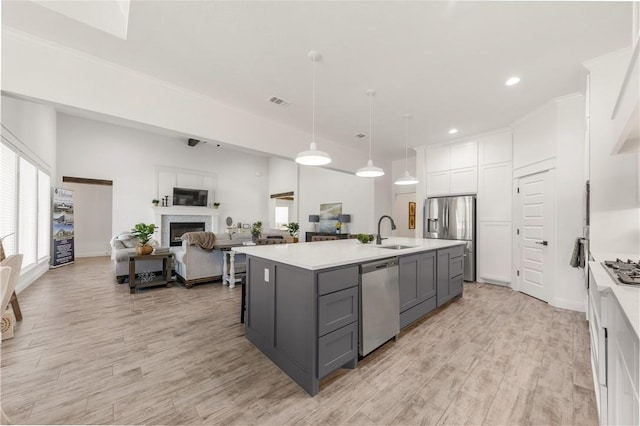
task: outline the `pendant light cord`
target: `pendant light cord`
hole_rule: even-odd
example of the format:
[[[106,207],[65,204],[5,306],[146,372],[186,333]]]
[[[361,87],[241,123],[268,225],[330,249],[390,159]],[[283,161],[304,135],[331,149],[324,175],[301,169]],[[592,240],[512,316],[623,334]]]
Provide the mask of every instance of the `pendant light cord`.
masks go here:
[[[315,89],[316,84],[315,79],[316,81],[316,74],[315,76],[316,68],[316,59],[318,58],[313,58],[312,61],[313,62],[312,69],[312,142],[315,143],[315,105],[316,87]]]
[[[368,94],[370,98],[369,105],[369,155],[369,160],[371,160],[372,144],[372,105],[373,93]]]

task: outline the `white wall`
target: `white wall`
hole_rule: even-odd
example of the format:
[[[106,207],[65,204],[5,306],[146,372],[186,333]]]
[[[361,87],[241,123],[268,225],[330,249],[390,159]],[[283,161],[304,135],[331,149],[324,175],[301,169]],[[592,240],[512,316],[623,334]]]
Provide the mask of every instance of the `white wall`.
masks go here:
[[[591,192],[591,222],[590,251],[602,253],[632,253],[640,254],[640,231],[639,154],[633,153],[610,155],[616,141],[613,123],[610,118],[630,57],[630,49],[625,49],[595,59],[585,64],[590,73],[590,170]]]
[[[112,187],[107,185],[84,184],[65,182],[63,188],[73,190],[74,210],[74,249],[76,258],[99,256],[105,256],[111,254],[110,240],[112,236]]]
[[[513,164],[513,168],[517,169],[528,165],[535,164],[554,157],[556,150],[556,107],[554,102],[550,102],[530,113],[512,125],[514,137]]]
[[[556,245],[554,267],[553,305],[580,311],[584,309],[583,301],[586,294],[584,283],[584,270],[573,268],[569,265],[576,237],[582,237],[582,230],[584,211],[583,205],[584,181],[584,111],[585,99],[582,95],[569,98],[557,104],[556,116],[557,130],[555,185],[555,239]]]
[[[295,222],[306,221],[307,218],[300,217],[301,220],[298,220],[298,201],[299,197],[298,174],[298,165],[293,161],[272,157],[269,160],[269,166],[268,189],[269,195],[274,194],[290,192],[294,192],[294,199],[292,208],[290,208],[289,215],[290,222]],[[275,212],[276,200],[269,198],[269,220],[266,227],[274,227],[275,223]]]
[[[231,216],[235,222],[251,223],[260,220],[268,222],[268,162],[267,158],[216,147],[212,144],[200,144],[195,147],[189,147],[184,139],[165,136],[64,114],[58,114],[58,172],[56,181],[60,183],[63,176],[113,180],[113,210],[112,233],[130,229],[135,223],[142,222],[152,223],[155,219],[151,203],[155,189],[155,166],[167,166],[217,174],[218,187],[216,193],[216,200],[221,202],[220,217]]]
[[[38,162],[41,168],[50,172],[53,176],[55,172],[56,156],[56,113],[53,107],[38,104],[2,95],[2,125],[13,135],[9,136],[12,143],[17,144],[17,148],[33,160]]]
[[[347,226],[347,233],[372,233],[376,231],[373,224],[374,218],[374,200],[375,184],[374,179],[358,177],[352,174],[314,167],[300,167],[299,215],[300,219],[300,239],[304,242],[304,233],[314,231],[313,224],[308,222],[308,216],[312,214],[319,214],[320,204],[325,203],[342,203],[343,214],[351,214],[351,222]]]
[[[54,108],[12,98],[2,95],[2,135],[19,151],[31,160],[37,163],[41,169],[50,173],[52,185],[55,181],[56,159],[55,147],[56,143],[56,113]],[[32,268],[27,268],[23,270],[16,288],[18,294],[49,269],[49,259],[45,259]]]

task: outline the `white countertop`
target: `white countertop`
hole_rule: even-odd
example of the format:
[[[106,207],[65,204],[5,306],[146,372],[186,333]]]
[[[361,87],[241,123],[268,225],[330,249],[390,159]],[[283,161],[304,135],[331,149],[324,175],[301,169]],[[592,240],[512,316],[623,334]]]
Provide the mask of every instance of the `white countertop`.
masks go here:
[[[234,247],[233,251],[274,261],[310,270],[316,270],[345,265],[370,261],[391,257],[439,249],[465,244],[463,241],[434,239],[422,239],[396,237],[383,240],[382,245],[378,246],[373,242],[364,245],[356,239],[337,240],[290,244],[282,244]],[[395,250],[380,248],[388,245],[404,245],[411,246],[411,248]]]
[[[617,284],[602,264],[605,260],[614,260],[617,258],[624,260],[630,259],[636,261],[640,258],[639,254],[609,253],[591,253],[595,260],[589,262],[590,269],[596,282],[597,290],[601,292],[608,291],[612,293],[617,300],[637,336],[640,337],[640,286],[633,286]]]

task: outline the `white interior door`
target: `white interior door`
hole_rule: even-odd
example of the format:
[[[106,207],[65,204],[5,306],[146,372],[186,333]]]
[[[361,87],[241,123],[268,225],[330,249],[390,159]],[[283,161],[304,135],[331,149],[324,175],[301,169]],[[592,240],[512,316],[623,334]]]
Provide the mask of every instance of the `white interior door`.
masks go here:
[[[553,183],[551,171],[547,171],[523,177],[518,180],[519,234],[518,254],[520,291],[544,301],[548,301],[553,267]]]

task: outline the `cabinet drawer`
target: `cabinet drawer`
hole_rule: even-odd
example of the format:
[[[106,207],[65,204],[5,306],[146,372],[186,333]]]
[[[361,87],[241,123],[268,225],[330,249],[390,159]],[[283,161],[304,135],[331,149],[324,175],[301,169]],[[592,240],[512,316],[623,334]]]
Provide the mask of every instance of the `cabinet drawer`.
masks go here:
[[[456,277],[464,272],[464,256],[459,256],[457,257],[451,258],[450,263],[450,278]]]
[[[351,287],[351,288],[318,297],[318,336],[322,336],[358,320],[358,287]]]
[[[355,322],[326,335],[318,339],[318,377],[322,378],[351,361],[357,359],[358,347],[358,323]]]
[[[464,246],[462,245],[458,245],[460,246],[456,246],[449,249],[451,259],[452,258],[462,256],[464,252]]]
[[[322,272],[318,273],[318,295],[322,295],[341,290],[358,285],[359,276],[358,265],[348,267]]]
[[[459,275],[458,277],[451,278],[450,281],[450,297],[453,297],[463,293],[463,275]]]

